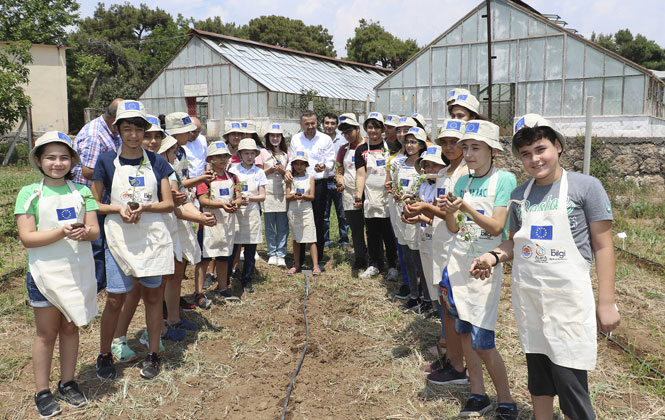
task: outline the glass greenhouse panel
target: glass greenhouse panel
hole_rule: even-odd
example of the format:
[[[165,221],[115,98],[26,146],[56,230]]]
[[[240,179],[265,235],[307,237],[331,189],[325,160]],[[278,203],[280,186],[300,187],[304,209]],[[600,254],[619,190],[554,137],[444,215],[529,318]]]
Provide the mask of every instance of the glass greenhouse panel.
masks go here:
[[[481,84],[488,84],[488,60],[487,49],[482,46],[479,46],[478,51],[478,73],[477,82]]]
[[[530,39],[528,42],[528,53],[527,76],[527,80],[532,81],[543,80],[544,74],[545,40],[541,38],[542,39]]]
[[[564,110],[563,114],[566,116],[578,116],[582,114],[584,98],[583,93],[584,82],[581,80],[567,80],[565,83],[565,93]]]
[[[529,36],[533,36],[546,34],[546,24],[540,21],[540,20],[530,16],[529,21]]]
[[[527,84],[527,96],[526,113],[533,113],[542,114],[543,100],[543,82],[533,82]]]
[[[624,90],[623,109],[623,113],[627,115],[640,115],[644,114],[644,76],[624,77]]]
[[[403,112],[402,93],[402,89],[390,89],[390,112],[402,114]]]
[[[417,62],[413,61],[405,67],[401,72],[403,76],[403,87],[411,87],[416,85],[416,63]]]
[[[462,23],[462,36],[463,42],[467,43],[474,42],[478,41],[478,15],[474,14]]]
[[[527,55],[528,48],[528,40],[520,40],[519,43],[519,70],[518,81],[527,81],[527,62],[528,54]]]
[[[461,84],[469,84],[469,46],[467,45],[462,46],[461,69]]]
[[[430,105],[430,88],[418,88],[416,96],[417,100],[417,104],[416,111],[424,115],[430,115],[429,103]]]
[[[519,83],[518,86],[518,91],[517,98],[518,96],[517,105],[517,114],[521,116],[522,115],[526,114],[526,102],[527,102],[526,98],[527,88],[525,83]]]
[[[461,33],[462,31],[461,26],[456,26],[447,36],[447,42],[450,44],[456,44],[461,43]]]
[[[562,78],[563,70],[563,36],[558,36],[556,37],[550,37],[546,39],[546,59],[545,78],[549,80]]]
[[[529,18],[526,14],[520,11],[513,8],[511,11],[511,38],[516,39],[520,38],[524,38],[528,36],[528,32]]]
[[[406,114],[407,113],[414,113],[415,111],[415,97],[416,89],[404,89],[404,107],[402,112]]]
[[[471,84],[478,83],[478,56],[480,48],[487,48],[481,44],[475,44],[471,46],[470,62],[469,75],[469,83]]]
[[[593,111],[593,115],[601,115],[602,95],[602,79],[590,79],[585,81],[585,98],[589,96],[594,97]],[[583,112],[586,113],[586,100],[583,101],[584,107]]]
[[[494,2],[494,12],[493,29],[492,27],[493,32],[494,40],[502,40],[510,38],[510,18],[511,8],[507,5],[503,3],[499,2]]]
[[[594,48],[587,45],[585,49],[586,57],[585,77],[589,78],[592,77],[598,77],[603,76],[604,54]]]
[[[447,52],[445,48],[432,48],[432,85],[437,86],[445,85],[446,83],[445,73],[446,71]]]
[[[565,78],[581,78],[584,74],[584,49],[585,47],[583,43],[573,38],[568,36],[567,40],[566,65]]]
[[[605,55],[605,76],[623,76],[624,63],[608,55]]]
[[[460,66],[461,58],[461,46],[456,46],[448,48],[447,65],[447,79],[446,83],[456,85],[460,83],[461,70]]]
[[[493,62],[493,83],[505,83],[510,81],[510,63],[511,59],[510,54],[510,42],[501,42],[494,44],[493,54],[497,57]]]
[[[419,56],[416,61],[417,65],[417,86],[430,86],[430,51],[429,49]]]
[[[546,100],[544,102],[544,116],[561,116],[561,97],[562,81],[549,81],[545,83],[545,96]]]
[[[376,106],[378,111],[386,114],[391,112],[390,103],[389,104],[390,96],[388,90],[379,90],[378,95],[376,99]]]
[[[622,77],[616,77],[612,78],[604,78],[603,99],[603,115],[621,115],[622,111],[622,101],[623,79]]]

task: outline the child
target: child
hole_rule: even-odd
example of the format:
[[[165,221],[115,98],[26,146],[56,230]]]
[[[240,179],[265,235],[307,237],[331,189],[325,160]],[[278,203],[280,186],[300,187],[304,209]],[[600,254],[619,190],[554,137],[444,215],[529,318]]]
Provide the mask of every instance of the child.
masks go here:
[[[198,230],[198,236],[203,255],[201,262],[196,267],[197,273],[195,287],[195,301],[198,306],[203,308],[207,307],[209,303],[203,292],[202,281],[209,261],[215,257],[216,272],[218,276],[218,285],[214,293],[216,297],[226,300],[239,300],[228,291],[228,267],[233,251],[236,226],[236,211],[241,202],[241,196],[234,186],[239,182],[237,176],[227,171],[231,155],[226,144],[221,141],[211,143],[208,147],[208,155],[206,159],[212,166],[216,179],[209,184],[200,184],[197,188],[197,195],[202,207],[209,210],[218,222],[213,226],[204,226]]]
[[[114,126],[123,140],[118,153],[112,152],[101,154],[93,175],[92,192],[99,204],[99,212],[107,215],[104,228],[107,234],[106,267],[108,296],[101,321],[100,350],[96,363],[97,375],[100,379],[115,379],[116,375],[110,350],[120,311],[127,293],[133,289],[135,279],[144,286],[142,293],[146,312],[146,322],[149,339],[149,352],[141,370],[141,376],[147,379],[155,378],[160,372],[160,359],[158,354],[162,321],[162,304],[163,296],[160,288],[163,276],[174,272],[172,240],[162,214],[172,212],[174,207],[168,177],[173,171],[169,164],[160,156],[141,148],[145,130],[151,126],[146,117],[143,104],[137,101],[123,101],[119,103]],[[103,191],[110,191],[110,203],[102,203]]]
[[[480,416],[492,408],[484,387],[482,368],[479,358],[484,362],[496,389],[498,405],[497,414],[502,419],[513,419],[517,417],[516,406],[511,396],[504,362],[494,344],[494,332],[498,311],[502,270],[498,267],[491,279],[482,282],[471,278],[469,268],[474,258],[501,243],[506,220],[509,197],[516,184],[515,176],[508,172],[497,170],[493,164],[494,157],[502,148],[499,139],[499,127],[487,121],[473,119],[466,124],[464,135],[460,141],[468,168],[474,171],[473,175],[463,175],[455,185],[454,200],[447,196],[445,201],[446,224],[451,233],[456,233],[447,267],[455,307],[448,307],[454,319],[456,330],[460,334],[471,385],[471,394],[461,412],[460,416]]]
[[[239,252],[240,246],[244,245],[245,256],[241,278],[241,282],[245,292],[253,293],[254,291],[251,281],[255,266],[256,246],[263,241],[261,226],[261,219],[259,203],[265,201],[265,193],[266,177],[264,171],[254,165],[254,161],[259,152],[255,140],[247,138],[240,141],[238,148],[238,154],[241,160],[240,164],[231,168],[230,172],[237,176],[241,194],[241,203],[237,211],[238,229],[235,237],[234,256]]]
[[[159,119],[152,115],[146,113],[146,119],[152,124],[145,132],[144,138],[142,144],[142,148],[151,152],[156,153],[158,152],[163,139],[164,139],[165,135],[164,131],[160,127]]]
[[[309,165],[307,153],[304,151],[297,151],[296,156],[291,159],[291,171],[294,177],[293,181],[286,186],[286,199],[289,203],[289,208],[287,213],[293,235],[294,265],[287,273],[294,274],[300,271],[300,253],[305,251],[303,247],[301,250],[301,244],[310,244],[310,255],[312,259],[313,267],[313,274],[320,274],[321,272],[318,263],[318,256],[316,240],[316,228],[314,224],[312,205],[314,198],[315,182],[313,177],[308,175],[307,168]]]
[[[264,204],[264,216],[266,236],[267,253],[269,257],[268,264],[286,267],[285,259],[289,229],[289,225],[286,210],[285,187],[284,176],[286,172],[285,166],[288,161],[287,148],[281,125],[273,122],[265,135],[266,148],[262,150],[269,154],[264,161],[264,169],[267,180],[266,189],[266,198]]]
[[[565,137],[555,129],[549,121],[536,114],[527,114],[517,121],[512,142],[512,153],[521,160],[527,173],[533,177],[515,189],[510,198],[517,203],[510,206],[510,239],[477,259],[491,266],[513,259],[512,280],[513,305],[522,349],[526,355],[528,371],[528,386],[537,420],[552,418],[554,396],[558,395],[561,410],[567,419],[595,419],[588,390],[587,371],[596,368],[596,321],[601,332],[610,332],[619,325],[620,317],[614,299],[615,263],[611,231],[612,213],[609,199],[601,183],[593,177],[563,170],[558,159],[565,146]],[[596,310],[589,270],[595,256],[598,279],[598,306]],[[475,261],[471,273],[479,278],[491,277],[491,269],[479,269]]]
[[[426,150],[426,135],[423,129],[416,127],[411,127],[405,137],[404,142],[406,159],[393,172],[396,176],[393,190],[393,194],[396,204],[396,211],[401,223],[401,238],[404,244],[400,243],[404,257],[410,289],[409,300],[402,306],[406,311],[427,312],[431,307],[428,291],[426,287],[422,291],[425,299],[421,306],[421,289],[419,285],[418,278],[424,279],[418,248],[419,235],[419,229],[415,222],[408,222],[402,213],[403,208],[405,203],[418,196],[422,183],[418,183],[419,175],[416,169],[416,163],[422,152]]]
[[[178,172],[182,179],[183,184],[185,188],[192,188],[204,182],[211,182],[214,177],[211,171],[207,170],[200,176],[193,178],[189,178],[189,168],[190,164],[187,158],[184,146],[188,143],[190,138],[197,129],[189,114],[182,112],[173,112],[165,116],[166,132],[176,139],[179,146],[176,151],[176,160],[173,167]]]
[[[99,236],[99,228],[96,215],[98,207],[88,188],[71,182],[71,170],[80,160],[78,153],[73,149],[71,139],[63,133],[52,131],[46,133],[37,140],[29,155],[29,162],[45,175],[40,182],[23,187],[18,194],[15,210],[19,238],[28,251],[28,270],[26,284],[28,290],[29,304],[33,307],[36,330],[32,352],[36,391],[34,398],[36,408],[43,419],[60,413],[61,409],[50,390],[49,381],[53,353],[56,337],[60,340],[60,378],[56,397],[75,407],[84,406],[87,402],[74,379],[79,343],[79,326],[88,324],[97,314],[96,283],[91,241]]]

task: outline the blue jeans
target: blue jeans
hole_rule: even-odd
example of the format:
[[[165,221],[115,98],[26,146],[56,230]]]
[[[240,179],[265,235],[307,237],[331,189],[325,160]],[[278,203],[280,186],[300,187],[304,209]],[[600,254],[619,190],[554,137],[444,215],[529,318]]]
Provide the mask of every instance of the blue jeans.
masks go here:
[[[286,212],[265,212],[264,216],[266,237],[267,251],[268,256],[285,257],[287,250],[287,241],[289,234],[289,224],[287,214]]]
[[[325,227],[324,234],[324,239],[327,243],[330,237],[329,232],[330,223],[329,222],[331,209],[331,205],[334,203],[337,216],[339,234],[340,236],[339,243],[349,243],[348,232],[348,224],[344,212],[342,200],[342,193],[337,191],[336,186],[336,181],[332,178],[327,179],[327,199],[325,207],[324,218]]]

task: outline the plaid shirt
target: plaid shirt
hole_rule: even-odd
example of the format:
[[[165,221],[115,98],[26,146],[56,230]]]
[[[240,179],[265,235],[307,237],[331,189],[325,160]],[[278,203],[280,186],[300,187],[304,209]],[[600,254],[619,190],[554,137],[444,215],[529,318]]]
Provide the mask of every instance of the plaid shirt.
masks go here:
[[[93,183],[82,175],[82,165],[90,168],[94,168],[100,154],[109,151],[117,151],[121,143],[120,136],[112,134],[102,116],[101,116],[86,124],[78,133],[74,141],[74,148],[79,154],[81,162],[72,170],[74,183],[85,185],[90,187]]]

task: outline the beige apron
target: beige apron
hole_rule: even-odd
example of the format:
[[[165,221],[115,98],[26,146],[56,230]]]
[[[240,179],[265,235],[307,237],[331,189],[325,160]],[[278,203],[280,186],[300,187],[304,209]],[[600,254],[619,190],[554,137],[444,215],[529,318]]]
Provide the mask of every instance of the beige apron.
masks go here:
[[[437,300],[438,292],[438,286],[435,285],[432,278],[433,268],[432,238],[433,236],[433,227],[427,223],[421,222],[419,225],[419,241],[418,248],[420,252],[421,263],[430,298],[433,300]],[[435,204],[435,200],[436,184],[423,183],[421,200],[430,204]]]
[[[124,223],[119,213],[108,214],[105,219],[105,234],[108,248],[120,268],[126,275],[138,278],[174,274],[173,242],[162,213],[143,212],[139,221],[135,224]],[[138,166],[124,165],[119,164],[119,157],[122,151],[121,146],[114,161],[115,171],[112,182],[111,205],[126,206],[132,199],[133,188],[129,178],[138,180],[135,192],[135,200],[141,204],[151,204],[159,202],[157,194],[157,181],[147,155],[143,150],[144,165],[139,173]]]
[[[182,256],[184,258],[190,263],[196,265],[201,261],[201,250],[198,244],[197,238],[191,223],[187,220],[177,219],[176,222],[178,229],[178,238],[180,243]]]
[[[260,206],[258,202],[250,202],[245,206],[239,206],[236,216],[238,223],[238,229],[235,239],[235,244],[260,244],[263,240],[261,222]],[[241,194],[246,197],[254,196],[258,194],[258,186],[255,179],[255,174],[259,169],[254,165],[250,173],[243,173],[244,169],[241,165],[237,170],[236,174],[240,182],[246,182],[242,189]]]
[[[235,213],[229,213],[219,207],[212,209],[207,209],[216,217],[217,221],[216,226],[203,226],[203,246],[202,253],[204,258],[223,257],[232,255],[237,222]],[[233,179],[227,172],[225,180],[218,180],[211,182],[210,187],[211,194],[209,199],[219,202],[230,203],[234,200],[233,183]]]
[[[364,209],[364,218],[382,218],[389,217],[388,210],[388,195],[385,187],[387,160],[383,153],[382,149],[371,151],[369,149],[369,141],[366,141],[368,149],[365,157],[366,165],[366,178],[364,194],[365,194]],[[384,141],[383,148],[388,149]]]
[[[397,205],[392,194],[389,194],[388,202],[389,214],[395,237],[400,245],[404,245],[405,244],[402,232],[403,224],[401,220],[401,213],[398,212]],[[399,153],[394,156],[390,162],[391,172],[391,176],[397,172],[398,174],[399,168],[396,172],[392,169],[395,167],[401,168],[401,167],[406,159],[405,155]],[[396,179],[391,179],[394,185],[398,184]]]
[[[415,224],[402,223],[401,216],[404,205],[396,202],[396,217],[399,218],[399,222],[401,225],[401,234],[403,242],[399,243],[407,246],[412,250],[418,250],[419,234],[419,226]],[[413,166],[409,166],[404,163],[400,168],[398,180],[396,180],[396,184],[402,186],[402,194],[411,194],[418,195],[420,191],[413,191],[419,175],[415,167]]]
[[[275,171],[268,175],[266,175],[267,181],[265,188],[266,197],[263,204],[265,212],[285,212],[287,209],[287,204],[285,198],[285,184],[283,176],[279,172]],[[287,155],[285,154],[275,155],[271,153],[271,155],[264,164],[264,168],[274,166],[278,163],[281,163],[285,168],[287,161]]]
[[[179,235],[179,231],[178,227],[177,218],[174,213],[162,213],[163,218],[169,232],[173,245],[173,249],[174,255],[177,261],[182,262],[183,260],[183,252],[180,241]]]
[[[451,255],[448,263],[448,273],[459,318],[470,323],[475,326],[494,331],[498,314],[498,307],[502,274],[502,264],[495,265],[491,278],[483,280],[475,279],[470,276],[469,270],[474,259],[498,246],[502,241],[501,234],[495,237],[491,235],[467,217],[465,225],[458,234],[453,239]],[[472,197],[469,192],[469,186],[474,178],[470,177],[465,190],[463,199],[473,208],[487,216],[492,216],[499,174],[497,169],[493,168],[490,177],[487,197]],[[470,243],[462,239],[462,229],[470,232],[472,237],[473,251]]]
[[[344,172],[344,189],[342,193],[342,202],[344,211],[350,211],[357,210],[354,206],[354,196],[356,181],[355,151],[355,149],[352,150],[349,145],[343,160]]]
[[[78,326],[87,325],[97,314],[97,287],[91,241],[76,241],[65,238],[48,245],[28,249],[28,258],[30,272],[38,289],[68,320]],[[27,201],[25,205],[26,212],[35,197],[40,196],[38,203],[39,223],[38,231],[47,231],[84,220],[85,215],[84,200],[71,181],[66,182],[72,194],[42,197],[44,179],[42,179],[39,188]]]
[[[571,232],[566,206],[568,189],[567,174],[563,171],[560,185],[557,209],[527,213],[524,202],[528,197],[534,182],[533,178],[524,193],[521,209],[522,227],[514,236],[514,258],[512,280],[513,305],[522,349],[526,353],[545,354],[557,365],[580,370],[592,370],[596,368],[597,346],[597,335],[595,302],[590,277],[590,263],[580,254]]]
[[[435,217],[432,224],[433,233],[432,240],[432,281],[434,286],[438,288],[439,283],[442,279],[443,272],[448,263],[452,241],[455,235],[451,233],[443,219]],[[435,197],[437,198],[442,195],[447,195],[449,191],[454,193],[454,186],[464,170],[466,170],[466,163],[462,160],[453,173],[449,175],[446,167],[442,170],[437,178]]]
[[[314,243],[317,241],[316,234],[316,230],[311,202],[304,200],[294,200],[289,202],[289,207],[287,213],[291,228],[293,239],[296,243]],[[294,178],[291,189],[292,193],[299,192],[305,195],[310,193],[310,176],[307,175],[302,177]]]

